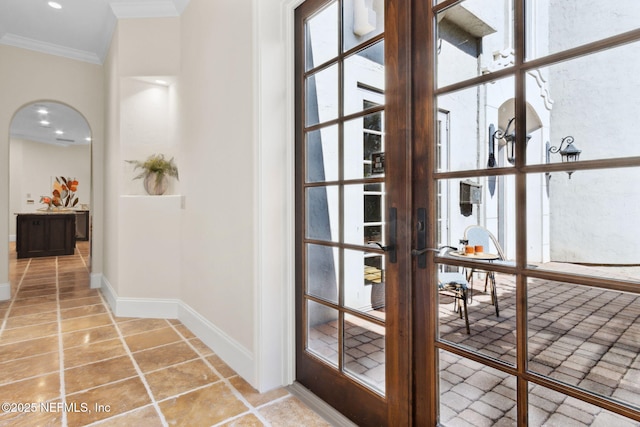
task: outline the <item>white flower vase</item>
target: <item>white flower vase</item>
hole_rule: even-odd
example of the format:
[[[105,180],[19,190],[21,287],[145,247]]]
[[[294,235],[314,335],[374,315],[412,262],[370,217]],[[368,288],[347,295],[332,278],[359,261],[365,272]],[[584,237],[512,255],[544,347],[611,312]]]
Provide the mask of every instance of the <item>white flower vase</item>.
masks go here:
[[[144,179],[144,187],[146,191],[149,195],[161,195],[165,193],[168,187],[168,180],[165,174],[158,180],[158,173],[149,173]]]

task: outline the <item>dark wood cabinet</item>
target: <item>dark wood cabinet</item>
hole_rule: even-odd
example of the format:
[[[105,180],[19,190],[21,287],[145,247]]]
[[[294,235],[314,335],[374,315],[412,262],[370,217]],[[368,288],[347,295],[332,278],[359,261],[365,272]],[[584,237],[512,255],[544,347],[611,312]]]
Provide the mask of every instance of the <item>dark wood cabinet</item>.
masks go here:
[[[17,258],[70,255],[74,254],[76,238],[76,215],[73,213],[49,213],[45,214],[17,214],[16,243]]]

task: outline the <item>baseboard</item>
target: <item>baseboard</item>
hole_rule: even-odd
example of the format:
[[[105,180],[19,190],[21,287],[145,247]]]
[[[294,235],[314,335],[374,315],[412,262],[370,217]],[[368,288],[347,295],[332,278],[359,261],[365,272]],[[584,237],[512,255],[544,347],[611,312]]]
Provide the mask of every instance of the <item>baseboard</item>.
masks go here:
[[[181,301],[176,299],[123,298],[118,296],[106,277],[101,277],[101,283],[100,290],[116,316],[122,317],[178,319],[197,337],[208,346],[227,364],[237,373],[254,387],[258,386],[254,360],[252,353],[213,324],[188,305]]]
[[[118,297],[107,279],[103,279],[101,287],[104,295],[116,316],[121,317],[155,318],[174,319],[178,319],[178,308],[180,301],[176,299],[138,298],[132,298]]]
[[[0,301],[9,300],[11,297],[11,287],[9,283],[5,283],[7,284],[0,284]]]
[[[340,427],[357,427],[357,425],[317,396],[298,382],[294,382],[291,386],[286,387],[289,392],[300,400],[322,417],[333,426]]]
[[[255,364],[253,356],[251,352],[213,324],[184,302],[180,302],[178,315],[178,319],[192,332],[209,347],[238,374],[255,388],[257,388],[257,375],[255,371]]]

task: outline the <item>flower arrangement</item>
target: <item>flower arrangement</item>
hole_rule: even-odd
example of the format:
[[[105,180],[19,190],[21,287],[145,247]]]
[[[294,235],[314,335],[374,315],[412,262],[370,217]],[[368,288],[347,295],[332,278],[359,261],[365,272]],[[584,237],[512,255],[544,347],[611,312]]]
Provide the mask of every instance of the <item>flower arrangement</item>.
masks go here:
[[[50,210],[52,207],[52,198],[48,196],[41,196],[40,199],[40,203],[47,205],[47,206]]]

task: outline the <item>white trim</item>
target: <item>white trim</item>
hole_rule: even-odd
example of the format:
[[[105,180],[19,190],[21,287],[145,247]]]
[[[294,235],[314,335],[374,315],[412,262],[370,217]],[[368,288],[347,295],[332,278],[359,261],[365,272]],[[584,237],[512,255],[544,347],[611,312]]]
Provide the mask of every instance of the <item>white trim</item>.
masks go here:
[[[178,309],[178,319],[193,333],[219,356],[226,363],[243,378],[250,382],[250,379],[255,378],[254,356],[251,352],[185,303],[181,302]]]
[[[156,0],[154,1],[141,1],[119,2],[111,2],[110,5],[113,12],[118,19],[141,18],[175,17],[180,15],[176,6],[172,0]],[[184,9],[181,4],[182,9]]]
[[[102,281],[103,275],[100,273],[91,273],[90,276],[90,288],[93,289],[100,289],[102,286]]]
[[[254,358],[251,352],[201,315],[188,305],[177,299],[127,298],[118,297],[115,291],[107,279],[102,277],[101,291],[116,317],[122,317],[178,319],[193,333],[208,346],[227,364],[242,377],[247,380],[255,378],[255,369]]]
[[[285,308],[284,312],[286,324],[286,331],[285,340],[287,361],[289,361],[286,372],[286,384],[291,384],[295,382],[296,352],[295,277],[295,84],[295,9],[305,1],[303,0],[285,0],[283,4],[284,30],[284,35],[286,75],[285,81],[287,82],[285,104],[285,129],[287,129],[287,136],[285,140],[286,170],[286,204],[288,208],[286,214],[287,233],[286,238],[286,245]]]
[[[9,283],[4,283],[6,284],[0,284],[0,301],[10,300],[11,298],[11,287]]]
[[[9,235],[9,242],[15,242],[17,238],[15,234],[11,234],[13,235]]]
[[[17,34],[7,33],[0,40],[0,44],[3,44],[16,47],[39,52],[68,58],[98,65],[102,65],[102,60],[95,53],[66,47],[58,45],[52,43],[44,42],[16,35]]]

